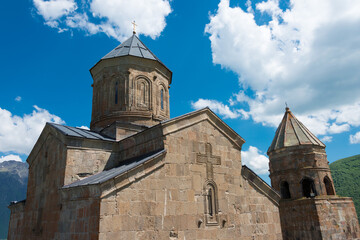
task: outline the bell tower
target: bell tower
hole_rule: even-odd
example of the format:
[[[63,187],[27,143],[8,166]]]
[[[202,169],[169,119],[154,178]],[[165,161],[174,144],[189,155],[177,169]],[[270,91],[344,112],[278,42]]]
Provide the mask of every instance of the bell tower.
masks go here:
[[[170,118],[169,99],[169,90],[172,78],[172,72],[141,42],[134,31],[133,35],[106,55],[93,67],[90,70],[93,80],[93,89],[92,116],[90,126],[91,130],[113,137],[119,140],[135,133],[141,131],[162,121]]]
[[[360,237],[360,230],[354,204],[351,198],[345,197],[340,197],[336,195],[325,149],[325,145],[300,122],[293,114],[287,107],[284,116],[277,130],[271,145],[268,150],[271,186],[281,194],[281,199],[279,205],[280,219],[283,239],[292,240],[305,239],[309,240],[336,239],[356,239]]]
[[[318,195],[335,195],[335,192],[325,149],[325,145],[302,124],[287,107],[284,116],[277,130],[272,143],[268,150],[270,162],[270,176],[272,185],[281,195],[283,199],[296,199],[304,197],[314,197]]]

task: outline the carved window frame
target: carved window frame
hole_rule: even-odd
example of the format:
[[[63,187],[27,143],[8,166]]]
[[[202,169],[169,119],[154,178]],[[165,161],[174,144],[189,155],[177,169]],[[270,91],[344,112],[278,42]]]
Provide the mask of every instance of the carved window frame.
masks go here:
[[[219,214],[218,195],[218,191],[216,183],[212,180],[207,180],[204,185],[203,191],[204,201],[204,205],[205,225],[208,226],[218,226],[219,224]]]
[[[159,107],[160,111],[162,114],[166,114],[168,106],[167,91],[165,85],[162,83],[160,83],[159,94]]]
[[[134,93],[136,108],[139,110],[150,110],[151,108],[151,83],[149,79],[147,77],[143,76],[137,76],[135,80],[135,95]],[[144,89],[141,89],[141,85],[145,86],[144,87]],[[143,99],[143,101],[140,100]]]

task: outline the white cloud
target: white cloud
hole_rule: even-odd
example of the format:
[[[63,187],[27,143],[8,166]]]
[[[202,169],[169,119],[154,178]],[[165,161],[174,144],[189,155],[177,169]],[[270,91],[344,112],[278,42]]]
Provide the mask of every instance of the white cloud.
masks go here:
[[[350,130],[351,126],[360,126],[360,58],[360,31],[358,27],[360,23],[360,2],[348,0],[341,1],[335,0],[291,0],[290,8],[285,11],[279,9],[279,0],[270,0],[257,4],[255,9],[244,10],[239,7],[230,7],[228,0],[221,0],[216,13],[210,17],[210,23],[206,25],[205,31],[210,35],[213,62],[231,70],[238,74],[241,91],[231,101],[231,111],[236,111],[236,103],[245,103],[250,107],[246,113],[256,122],[260,122],[265,125],[277,127],[283,114],[285,101],[296,112],[296,116],[311,130],[320,135],[339,133]],[[271,21],[260,25],[255,21],[254,11],[271,16]],[[249,96],[247,89],[254,94]]]
[[[39,15],[42,15],[46,21],[49,21],[61,18],[62,16],[67,15],[73,12],[77,9],[77,4],[73,1],[75,0],[52,0],[48,1],[40,0],[33,0]]]
[[[78,0],[53,0],[49,1],[39,0],[33,0],[37,13],[45,19],[45,24],[62,32],[72,29],[80,29],[91,35],[102,32],[121,41],[130,36],[132,32],[132,26],[131,22],[135,19],[137,26],[137,33],[155,38],[159,36],[165,27],[166,23],[165,18],[172,12],[169,0],[133,0],[129,1],[125,0],[90,0],[86,2]]]
[[[21,156],[11,154],[10,155],[2,156],[0,158],[0,163],[4,162],[5,161],[10,161],[12,160],[22,162],[21,158],[19,157]]]
[[[241,115],[240,114],[236,112],[231,111],[229,107],[215,100],[201,99],[200,99],[195,102],[192,102],[191,104],[193,109],[201,109],[207,107],[208,107],[213,111],[218,114],[224,117],[225,119],[228,118],[232,119],[237,118]]]
[[[21,96],[17,96],[15,99],[15,101],[19,102],[23,99],[22,98]]]
[[[350,136],[350,143],[352,144],[356,144],[360,143],[360,132],[355,133],[357,134],[351,135]]]
[[[321,141],[324,143],[328,142],[332,142],[333,137],[331,136],[325,136],[321,138]]]
[[[269,159],[259,151],[256,147],[250,146],[248,150],[249,151],[243,151],[241,152],[242,160],[242,164],[246,165],[251,169],[258,174],[266,174],[268,173],[269,165]]]
[[[51,122],[63,124],[64,122],[61,118],[48,112],[47,110],[34,106],[34,111],[30,114],[26,114],[22,117],[14,115],[6,109],[0,109],[0,152],[14,152],[20,154],[29,154],[29,153],[40,134],[46,122]]]

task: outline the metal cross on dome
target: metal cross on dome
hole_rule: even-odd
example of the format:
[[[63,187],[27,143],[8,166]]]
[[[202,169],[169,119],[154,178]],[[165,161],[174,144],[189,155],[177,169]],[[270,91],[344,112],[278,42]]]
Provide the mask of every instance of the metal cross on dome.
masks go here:
[[[133,34],[136,34],[136,28],[137,24],[135,23],[135,19],[132,23],[133,25]]]

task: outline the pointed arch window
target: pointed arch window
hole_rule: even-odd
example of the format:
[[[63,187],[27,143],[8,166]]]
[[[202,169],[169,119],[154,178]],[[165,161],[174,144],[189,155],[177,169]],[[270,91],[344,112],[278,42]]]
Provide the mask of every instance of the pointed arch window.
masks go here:
[[[283,181],[282,183],[281,181],[281,195],[282,199],[290,199],[291,197],[289,186],[288,182],[287,181]]]
[[[335,195],[335,193],[334,189],[332,185],[332,183],[328,176],[325,176],[323,181],[324,181],[325,186],[327,195]]]

